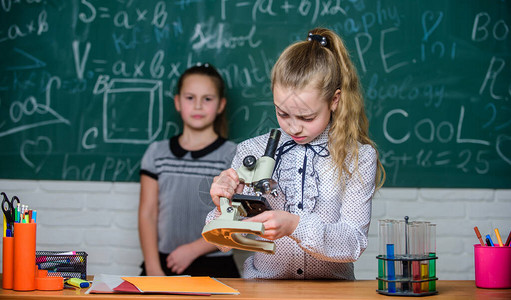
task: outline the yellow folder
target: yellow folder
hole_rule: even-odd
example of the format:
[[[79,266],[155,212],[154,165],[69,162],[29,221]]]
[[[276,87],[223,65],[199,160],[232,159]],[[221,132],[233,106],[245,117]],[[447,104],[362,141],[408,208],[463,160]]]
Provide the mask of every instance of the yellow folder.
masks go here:
[[[122,277],[122,279],[134,285],[143,293],[172,293],[195,294],[239,294],[238,291],[230,287],[211,277],[173,277],[148,276],[144,277]]]

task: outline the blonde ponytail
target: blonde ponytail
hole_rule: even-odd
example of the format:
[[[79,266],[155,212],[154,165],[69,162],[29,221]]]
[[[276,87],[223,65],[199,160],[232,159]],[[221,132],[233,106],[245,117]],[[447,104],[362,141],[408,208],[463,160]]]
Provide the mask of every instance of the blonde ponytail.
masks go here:
[[[316,28],[311,30],[308,40],[295,43],[286,48],[279,58],[272,71],[272,91],[276,85],[285,88],[301,89],[307,86],[321,90],[321,98],[327,101],[332,101],[337,90],[341,91],[339,103],[332,115],[331,126],[329,133],[329,150],[339,175],[339,181],[344,185],[344,179],[352,177],[354,172],[358,172],[358,143],[371,145],[377,151],[375,143],[369,138],[369,123],[365,113],[363,97],[360,88],[358,75],[342,39],[333,31],[323,28]],[[383,185],[385,178],[385,171],[378,157],[375,183],[378,189]],[[349,168],[352,162],[355,167],[352,173]]]

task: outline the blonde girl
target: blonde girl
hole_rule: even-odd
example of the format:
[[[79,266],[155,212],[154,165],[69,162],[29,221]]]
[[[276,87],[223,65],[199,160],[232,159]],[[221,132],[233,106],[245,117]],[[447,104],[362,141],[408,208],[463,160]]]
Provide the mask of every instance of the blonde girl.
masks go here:
[[[367,238],[371,216],[371,204],[374,193],[383,183],[384,173],[375,145],[369,137],[368,126],[358,77],[345,45],[338,35],[328,29],[318,28],[309,32],[305,40],[291,45],[281,54],[272,71],[272,88],[277,118],[282,134],[276,157],[276,165],[273,177],[278,183],[278,197],[266,196],[273,210],[264,212],[247,220],[263,223],[265,228],[264,238],[274,240],[276,244],[276,254],[256,253],[245,261],[243,277],[248,278],[277,278],[300,279],[329,278],[355,280],[352,262],[358,259],[367,246]],[[234,170],[240,166],[244,157],[249,154],[263,155],[268,134],[250,139],[238,145],[232,168],[224,171],[215,178],[210,191],[213,201],[218,209],[219,197],[231,198],[234,193],[243,189]],[[220,214],[216,208],[208,216],[209,221]]]

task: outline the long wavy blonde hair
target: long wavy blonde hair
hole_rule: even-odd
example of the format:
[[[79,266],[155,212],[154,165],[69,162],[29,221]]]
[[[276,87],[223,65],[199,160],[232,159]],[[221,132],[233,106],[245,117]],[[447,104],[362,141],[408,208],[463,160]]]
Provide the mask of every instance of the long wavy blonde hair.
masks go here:
[[[365,113],[363,97],[360,88],[359,78],[342,39],[334,32],[325,28],[315,28],[309,33],[326,38],[326,43],[325,47],[320,43],[321,39],[315,39],[298,42],[291,45],[284,50],[272,70],[272,90],[277,86],[300,90],[306,87],[316,88],[320,93],[322,100],[328,101],[330,105],[337,90],[341,91],[338,106],[332,114],[331,127],[329,133],[329,150],[339,174],[339,180],[344,186],[346,178],[350,178],[354,173],[358,173],[358,143],[371,145],[377,151],[376,144],[369,138],[369,123]],[[385,171],[378,156],[375,184],[378,189],[383,185],[385,178]],[[350,171],[351,162],[355,167],[354,171]]]

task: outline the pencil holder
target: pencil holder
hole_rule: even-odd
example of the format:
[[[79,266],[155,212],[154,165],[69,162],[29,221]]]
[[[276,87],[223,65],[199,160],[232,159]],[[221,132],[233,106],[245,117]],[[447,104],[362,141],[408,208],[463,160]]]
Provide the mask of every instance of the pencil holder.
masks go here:
[[[378,287],[377,292],[381,294],[392,296],[425,296],[437,294],[436,285],[437,278],[436,275],[436,225],[429,222],[414,222],[408,223],[408,216],[404,221],[392,220],[379,220],[379,232],[380,254],[376,257],[378,262]]]
[[[31,291],[36,289],[35,281],[36,274],[35,271],[36,267],[35,263],[36,243],[36,223],[15,223],[14,226],[14,271],[13,269],[14,278],[13,289],[19,291]]]
[[[13,267],[14,259],[14,237],[3,237],[2,266],[2,272],[3,276],[2,287],[4,289],[13,289],[13,273],[14,265]]]
[[[479,244],[474,244],[474,251],[475,273],[475,283],[478,288],[511,288],[511,246],[505,246],[501,247],[497,245],[493,247],[487,246],[482,246]]]
[[[36,263],[40,270],[47,270],[47,277],[62,277],[66,279],[71,278],[78,278],[87,280],[87,253],[82,251],[74,252],[76,251],[36,251]]]

